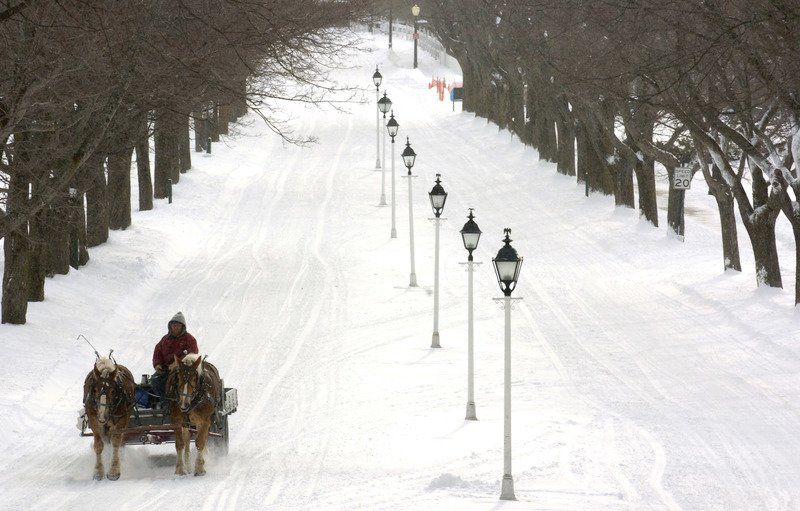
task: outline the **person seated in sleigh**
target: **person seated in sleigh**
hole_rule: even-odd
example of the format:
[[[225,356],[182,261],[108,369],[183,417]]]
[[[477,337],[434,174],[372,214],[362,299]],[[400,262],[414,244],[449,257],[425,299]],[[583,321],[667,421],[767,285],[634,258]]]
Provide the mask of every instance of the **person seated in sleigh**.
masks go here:
[[[187,331],[185,317],[179,310],[168,323],[168,331],[155,346],[152,361],[155,372],[150,379],[152,390],[156,397],[156,402],[163,402],[166,391],[166,385],[169,372],[170,364],[174,363],[176,357],[181,361],[188,353],[199,354],[197,340]],[[151,400],[151,407],[155,407],[153,398]]]

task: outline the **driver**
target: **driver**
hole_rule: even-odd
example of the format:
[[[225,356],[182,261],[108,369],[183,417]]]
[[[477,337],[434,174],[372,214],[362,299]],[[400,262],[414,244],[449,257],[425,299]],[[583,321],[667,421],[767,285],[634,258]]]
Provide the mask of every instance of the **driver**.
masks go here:
[[[151,378],[152,389],[161,401],[164,396],[169,366],[174,360],[175,355],[180,360],[188,353],[199,353],[196,339],[186,331],[186,321],[183,314],[179,310],[168,323],[168,333],[156,344],[153,354],[153,365],[156,371]]]

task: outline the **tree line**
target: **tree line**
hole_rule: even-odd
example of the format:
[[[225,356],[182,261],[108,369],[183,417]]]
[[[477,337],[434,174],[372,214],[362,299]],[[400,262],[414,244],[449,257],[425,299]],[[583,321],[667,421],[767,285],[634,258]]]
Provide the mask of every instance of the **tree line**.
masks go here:
[[[346,30],[350,21],[362,19],[368,10],[366,1],[282,0],[180,0],[167,2],[156,0],[0,0],[0,229],[4,247],[2,294],[2,323],[25,324],[28,302],[44,300],[45,277],[66,273],[89,262],[89,248],[105,243],[111,230],[127,228],[131,223],[131,176],[134,154],[138,186],[139,210],[150,210],[191,167],[191,128],[195,134],[195,150],[204,150],[208,139],[215,141],[248,111],[257,113],[275,133],[292,142],[300,143],[280,114],[279,101],[323,102],[339,88],[325,77],[352,40]],[[150,169],[150,154],[154,152],[154,167]]]
[[[717,205],[722,236],[722,267],[741,271],[736,215],[737,210],[754,256],[757,286],[783,287],[774,226],[782,214],[790,221],[795,241],[795,306],[800,300],[800,80],[800,4],[794,0],[606,0],[599,2],[584,0],[427,0],[419,3],[430,28],[461,65],[464,77],[464,110],[495,122],[538,150],[541,159],[557,163],[558,172],[575,177],[588,191],[612,195],[617,206],[637,208],[642,218],[658,226],[655,164],[665,167],[671,183],[676,167],[690,165],[692,173],[701,173]],[[670,229],[683,235],[683,193],[670,187],[666,220]]]

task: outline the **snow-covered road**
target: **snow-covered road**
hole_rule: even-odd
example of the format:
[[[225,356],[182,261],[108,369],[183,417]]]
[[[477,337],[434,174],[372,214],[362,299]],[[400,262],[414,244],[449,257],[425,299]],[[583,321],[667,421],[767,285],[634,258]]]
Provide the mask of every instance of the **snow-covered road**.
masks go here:
[[[687,243],[682,243],[637,220],[634,212],[615,210],[609,197],[584,198],[579,187],[506,132],[438,101],[427,85],[432,75],[453,77],[423,55],[421,70],[410,70],[410,42],[397,40],[392,54],[377,39],[375,51],[354,56],[355,68],[339,73],[343,81],[365,87],[366,103],[352,105],[349,113],[291,105],[297,133],[319,137],[308,149],[285,145],[252,116],[243,136],[215,145],[213,156],[194,156],[194,167],[176,187],[172,206],[160,200],[152,212],[134,213],[134,226],[93,251],[89,266],[47,282],[47,302],[31,305],[26,327],[1,326],[0,407],[4,434],[0,435],[0,509],[29,509],[147,509],[160,505],[184,509],[781,509],[800,508],[800,445],[798,315],[791,307],[793,291],[755,291],[750,259],[743,274],[722,274],[713,204],[699,181],[687,196]],[[91,439],[78,437],[74,425],[84,377],[94,360],[90,349],[73,339],[81,332],[138,375],[150,371],[150,352],[176,310],[186,313],[189,329],[229,385],[239,388],[239,411],[231,417],[231,451],[226,458],[209,458],[206,478],[176,478],[172,445],[125,448],[120,481],[92,481]],[[390,240],[390,208],[378,206],[381,173],[375,171],[374,91],[368,85],[376,63],[380,65],[404,141],[408,135],[418,155],[414,183],[418,288],[408,288],[407,193],[398,157],[397,201],[398,239]],[[502,464],[502,311],[491,298],[500,294],[490,265],[505,227],[511,227],[515,247],[525,259],[512,318],[513,465],[518,502],[498,502]],[[484,233],[475,259],[484,262],[476,275],[476,422],[463,421],[466,399],[466,276],[460,235],[469,206]],[[449,194],[442,232],[441,350],[430,350],[433,297],[433,227],[427,194],[438,172]],[[784,266],[791,267],[791,238],[780,237]]]

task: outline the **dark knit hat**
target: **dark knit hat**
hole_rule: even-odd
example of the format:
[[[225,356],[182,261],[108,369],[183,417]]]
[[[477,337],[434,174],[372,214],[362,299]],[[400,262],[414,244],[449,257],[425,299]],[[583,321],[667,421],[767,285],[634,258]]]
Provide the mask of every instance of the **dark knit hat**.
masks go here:
[[[185,326],[186,328],[186,321],[183,314],[179,310],[172,318],[168,323],[177,322]]]

